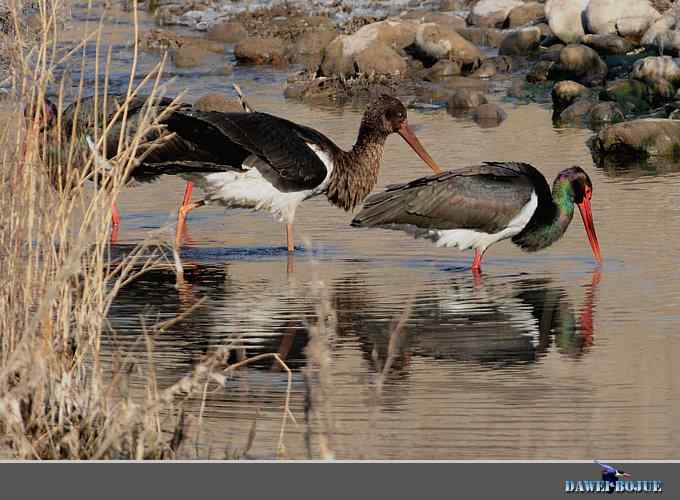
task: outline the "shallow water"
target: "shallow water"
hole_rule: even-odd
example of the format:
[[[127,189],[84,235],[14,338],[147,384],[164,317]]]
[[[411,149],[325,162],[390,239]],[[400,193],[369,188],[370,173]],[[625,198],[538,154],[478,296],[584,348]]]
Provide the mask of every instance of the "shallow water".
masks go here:
[[[302,369],[307,365],[305,349],[317,316],[320,295],[329,299],[329,378],[327,397],[331,447],[337,458],[412,459],[665,459],[678,458],[680,415],[679,371],[674,360],[680,355],[680,239],[680,176],[675,168],[632,165],[624,169],[595,167],[585,144],[590,130],[553,128],[549,106],[502,102],[509,118],[497,128],[482,129],[468,120],[455,119],[440,111],[410,113],[410,120],[427,149],[443,168],[453,169],[487,160],[529,161],[551,180],[561,169],[577,164],[586,169],[594,184],[593,211],[605,262],[598,271],[578,216],[562,240],[539,254],[525,254],[507,241],[492,248],[485,257],[484,273],[479,281],[468,271],[472,256],[389,231],[351,229],[352,215],[330,206],[323,197],[305,202],[298,210],[296,233],[298,246],[289,274],[282,227],[267,215],[209,207],[192,212],[182,257],[188,285],[177,291],[172,272],[152,272],[121,291],[109,317],[115,333],[106,337],[107,354],[138,347],[137,341],[146,324],[176,316],[197,298],[207,297],[206,305],[159,337],[152,354],[160,385],[165,387],[189,372],[193,364],[213,347],[233,343],[239,356],[278,351],[294,371],[291,405],[298,426],[289,422],[284,439],[289,458],[307,458],[305,413],[308,396]],[[257,433],[249,457],[272,457],[275,453],[286,388],[286,375],[266,362],[240,372],[227,387],[207,395],[201,450],[215,458],[243,447],[253,420],[257,415]],[[317,128],[346,148],[353,143],[362,109],[314,107],[281,98],[286,73],[263,69],[237,69],[231,77],[211,76],[206,71],[176,72],[169,94],[187,88],[188,100],[217,89],[228,93],[231,82],[238,80],[253,106]],[[123,250],[157,231],[171,239],[184,185],[178,179],[166,179],[124,191],[119,201],[123,219],[118,248]],[[378,188],[427,174],[426,168],[398,136],[389,139]],[[376,394],[376,383],[387,360],[391,333],[400,320],[402,328],[381,393]],[[125,86],[124,68],[130,54],[123,36],[116,47],[116,85]],[[153,57],[145,56],[140,72],[156,63]],[[319,457],[316,437],[312,438],[311,457]],[[144,386],[144,375],[134,375],[133,386]],[[124,22],[110,31],[130,29]],[[197,415],[200,401],[191,406]]]

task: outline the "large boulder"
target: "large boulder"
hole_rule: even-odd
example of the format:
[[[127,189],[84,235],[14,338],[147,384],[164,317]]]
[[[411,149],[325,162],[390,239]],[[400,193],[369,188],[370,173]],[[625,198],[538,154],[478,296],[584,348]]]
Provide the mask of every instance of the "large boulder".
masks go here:
[[[564,47],[560,52],[560,57],[558,63],[554,65],[551,71],[551,79],[556,80],[562,80],[566,79],[573,80],[588,86],[593,86],[600,85],[605,81],[608,70],[608,67],[595,51],[591,48],[587,46],[578,44],[571,44]]]
[[[479,0],[472,9],[468,17],[468,23],[472,25],[484,27],[497,27],[502,28],[506,23],[508,16],[513,9],[522,6],[523,2],[519,0]]]
[[[674,59],[669,56],[661,56],[657,57],[647,57],[636,61],[633,66],[631,73],[631,77],[648,82],[662,79],[672,83],[680,82],[680,66],[676,63]]]
[[[405,74],[407,70],[407,65],[405,59],[398,54],[393,48],[385,44],[377,42],[370,45],[355,55],[355,62],[358,73],[366,74],[401,75]]]
[[[352,35],[344,35],[334,38],[326,47],[321,65],[321,72],[325,75],[352,75],[358,72],[368,72],[400,74],[406,70],[406,63],[396,51],[413,44],[415,37],[415,26],[409,22],[383,21],[364,26]],[[385,58],[385,61],[370,61],[372,57]]]
[[[623,32],[628,36],[636,35],[642,36],[649,26],[660,17],[659,12],[655,10],[647,0],[590,0],[584,15],[585,25],[588,32],[595,34],[619,34],[618,24],[621,20]]]
[[[565,43],[574,43],[579,42],[581,38],[585,33],[582,18],[584,12],[590,0],[548,0],[545,5],[545,14],[552,32],[561,40]]]
[[[234,47],[234,55],[238,62],[242,64],[271,64],[278,65],[285,64],[285,46],[282,40],[275,38],[246,38]]]
[[[471,64],[475,65],[481,60],[483,56],[480,50],[473,44],[454,31],[436,23],[424,23],[419,26],[415,35],[415,41],[413,45],[415,56],[421,59],[433,61],[444,59],[454,60],[466,65]]]
[[[660,18],[651,24],[640,40],[641,44],[647,46],[655,46],[665,51],[671,51],[676,52],[680,45],[680,33],[677,29],[678,19],[675,8],[665,14]]]
[[[680,157],[680,121],[667,119],[653,118],[648,118],[619,123],[606,127],[598,133],[593,144],[596,154],[608,156],[615,156],[652,157],[656,156],[673,157]]]
[[[365,25],[353,34],[346,38],[344,43],[347,45],[348,52],[357,53],[375,42],[379,42],[397,49],[402,49],[413,43],[416,31],[416,25],[411,22],[386,20]]]
[[[499,49],[499,55],[526,55],[538,49],[541,38],[541,30],[535,26],[510,32],[503,40]]]
[[[529,2],[516,7],[508,14],[508,26],[511,28],[523,26],[536,21],[545,17],[545,8],[544,4],[536,2]]]

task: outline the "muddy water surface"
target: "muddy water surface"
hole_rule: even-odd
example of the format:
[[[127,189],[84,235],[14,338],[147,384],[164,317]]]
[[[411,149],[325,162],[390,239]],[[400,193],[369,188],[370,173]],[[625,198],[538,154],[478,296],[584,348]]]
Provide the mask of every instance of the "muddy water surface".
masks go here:
[[[158,339],[153,356],[161,385],[168,385],[190,371],[192,364],[212,347],[234,342],[247,355],[278,351],[294,370],[291,407],[298,426],[289,423],[284,441],[290,458],[308,458],[304,410],[308,398],[302,370],[307,364],[305,350],[318,310],[319,295],[328,301],[329,390],[326,395],[331,447],[338,458],[412,459],[669,459],[679,457],[680,393],[680,291],[680,177],[671,166],[662,170],[636,165],[620,170],[595,167],[585,144],[591,131],[553,128],[550,108],[541,105],[501,102],[509,117],[500,127],[484,129],[467,120],[454,119],[442,111],[412,111],[409,117],[423,143],[442,167],[451,169],[489,160],[531,161],[551,180],[561,169],[577,164],[585,168],[594,183],[593,210],[605,263],[597,270],[578,216],[560,242],[537,254],[525,254],[506,241],[487,252],[482,280],[475,280],[468,269],[473,256],[390,231],[353,229],[349,225],[352,215],[330,206],[323,197],[305,202],[298,211],[294,270],[289,274],[282,227],[265,214],[208,207],[191,213],[183,258],[189,286],[178,292],[170,272],[153,272],[121,292],[110,313],[114,333],[106,340],[110,353],[133,345],[143,329],[142,315],[155,320],[174,317],[196,298],[208,297],[206,305]],[[271,458],[276,450],[287,376],[266,363],[242,372],[230,386],[207,395],[202,449],[217,459],[242,446],[257,413],[257,433],[249,456]],[[230,92],[231,81],[239,81],[254,107],[321,129],[344,148],[354,141],[362,109],[315,107],[282,99],[285,73],[264,69],[237,69],[231,77],[211,75],[210,68],[189,72],[170,69],[169,94],[187,88],[187,100],[215,90]],[[141,241],[155,230],[171,238],[184,183],[176,179],[167,179],[125,190],[119,202],[124,221],[118,238],[121,248]],[[426,168],[398,136],[389,139],[378,188],[427,174]],[[399,320],[403,329],[380,395],[376,394],[376,381],[388,357],[390,334]],[[117,84],[123,89],[130,53],[122,37],[116,50]],[[158,60],[145,54],[140,72]],[[318,457],[317,437],[312,438],[311,457]],[[111,30],[130,28],[124,22]]]

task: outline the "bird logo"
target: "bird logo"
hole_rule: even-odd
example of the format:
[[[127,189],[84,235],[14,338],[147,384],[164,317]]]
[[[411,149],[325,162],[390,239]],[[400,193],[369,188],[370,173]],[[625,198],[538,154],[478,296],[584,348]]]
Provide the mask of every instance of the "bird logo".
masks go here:
[[[606,486],[606,490],[608,493],[612,493],[616,487],[617,481],[622,481],[630,478],[632,476],[630,474],[622,470],[616,468],[604,463],[595,460],[594,462],[600,466],[602,470],[602,480]]]

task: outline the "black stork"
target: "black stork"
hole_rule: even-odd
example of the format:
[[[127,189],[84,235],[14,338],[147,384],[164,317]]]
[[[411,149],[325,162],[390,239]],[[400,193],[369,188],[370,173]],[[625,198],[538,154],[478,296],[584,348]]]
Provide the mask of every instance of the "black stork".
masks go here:
[[[369,197],[361,211],[352,222],[352,226],[402,229],[433,241],[438,247],[457,247],[461,250],[475,248],[475,255],[472,270],[478,273],[481,269],[481,260],[488,247],[497,242],[509,238],[524,250],[531,252],[546,248],[561,238],[572,220],[575,204],[579,209],[592,250],[598,262],[603,261],[591,213],[592,182],[583,170],[576,166],[561,171],[554,181],[552,191],[543,175],[534,167],[525,163],[488,162],[483,164],[417,179],[409,183],[388,187],[386,191]]]
[[[198,149],[214,157],[213,161],[229,170],[224,172],[181,174],[184,178],[193,183],[206,193],[205,199],[182,207],[178,215],[177,238],[179,243],[187,211],[208,203],[214,203],[233,208],[245,208],[268,211],[286,225],[287,251],[294,252],[293,225],[296,210],[301,201],[324,193],[331,203],[346,210],[351,210],[367,196],[376,184],[386,140],[391,133],[398,133],[433,171],[440,173],[440,169],[408,126],[406,108],[398,99],[384,94],[368,106],[363,116],[355,144],[351,150],[345,152],[323,134],[314,129],[262,112],[242,113],[199,112],[195,111],[173,113],[165,122],[169,130]]]

